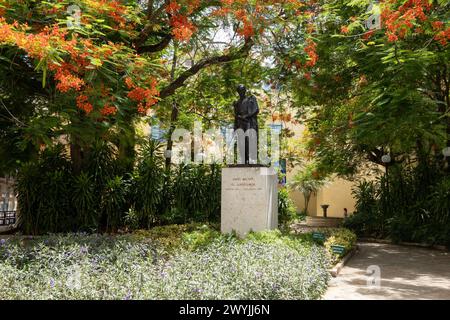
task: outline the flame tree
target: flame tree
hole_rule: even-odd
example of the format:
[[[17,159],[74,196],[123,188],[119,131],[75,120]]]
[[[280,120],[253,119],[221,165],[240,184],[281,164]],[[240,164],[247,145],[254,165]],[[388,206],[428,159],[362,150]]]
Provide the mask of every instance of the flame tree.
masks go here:
[[[185,87],[194,76],[209,67],[229,63],[245,57],[260,58],[273,54],[266,47],[270,41],[282,38],[288,27],[312,18],[317,10],[316,1],[272,0],[268,1],[222,0],[218,1],[156,0],[142,1],[120,0],[78,0],[74,1],[0,0],[0,58],[2,71],[0,93],[3,119],[10,129],[25,139],[19,144],[35,149],[52,143],[56,139],[66,139],[70,145],[70,153],[75,172],[81,171],[94,139],[101,139],[115,143],[123,159],[133,154],[135,141],[134,120],[168,105],[163,102]],[[311,68],[316,62],[315,44],[310,35],[305,32],[297,49],[299,59],[296,65]],[[175,53],[187,55],[197,51],[196,59],[187,64],[176,65]],[[225,32],[227,41],[220,46],[214,45],[218,32]],[[177,118],[176,107],[172,111],[172,120]],[[26,113],[19,105],[27,104]]]

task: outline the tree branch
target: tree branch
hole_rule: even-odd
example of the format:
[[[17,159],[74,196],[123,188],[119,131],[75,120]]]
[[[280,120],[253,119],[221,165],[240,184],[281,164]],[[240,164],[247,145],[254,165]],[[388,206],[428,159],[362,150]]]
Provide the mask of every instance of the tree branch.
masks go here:
[[[163,37],[163,38],[159,43],[148,45],[141,46],[137,48],[137,52],[140,54],[145,53],[153,53],[161,51],[167,47],[170,43],[172,39],[172,35],[168,34]]]
[[[254,43],[251,38],[247,38],[244,45],[237,51],[226,55],[212,57],[203,59],[189,69],[182,73],[180,76],[167,86],[161,90],[160,94],[160,98],[163,99],[168,97],[174,94],[177,89],[184,85],[185,81],[196,74],[203,69],[210,66],[215,65],[226,63],[239,59],[246,56],[250,51]]]
[[[153,30],[155,22],[155,20],[160,20],[161,16],[170,2],[170,0],[164,0],[164,2],[159,8],[155,9],[153,8],[154,4],[154,1],[149,1],[149,5],[152,5],[148,9],[148,13],[147,18],[148,22],[140,33],[138,37],[134,40],[134,44],[137,49],[138,53],[144,53],[149,52],[149,53],[161,51],[167,47],[172,39],[171,30],[169,30],[160,43],[153,45],[145,45],[145,43],[150,36],[154,34]],[[204,10],[211,7],[216,7],[222,5],[220,1],[215,0],[213,1],[207,1],[194,12],[189,16],[192,17],[200,13]],[[170,29],[171,29],[168,23],[171,19],[171,15],[166,12],[167,18],[169,19],[164,19]]]

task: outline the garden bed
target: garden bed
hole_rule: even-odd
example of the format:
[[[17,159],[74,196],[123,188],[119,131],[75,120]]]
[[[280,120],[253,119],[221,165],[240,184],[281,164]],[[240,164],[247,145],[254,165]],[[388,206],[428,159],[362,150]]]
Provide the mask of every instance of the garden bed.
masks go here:
[[[277,231],[250,234],[246,239],[239,239],[231,235],[222,235],[210,227],[188,226],[170,226],[131,234],[114,236],[78,234],[56,235],[37,237],[24,237],[16,236],[0,240],[0,299],[297,299],[319,299],[326,289],[329,276],[328,270],[330,263],[325,248],[311,241],[310,236],[296,236],[284,235]]]

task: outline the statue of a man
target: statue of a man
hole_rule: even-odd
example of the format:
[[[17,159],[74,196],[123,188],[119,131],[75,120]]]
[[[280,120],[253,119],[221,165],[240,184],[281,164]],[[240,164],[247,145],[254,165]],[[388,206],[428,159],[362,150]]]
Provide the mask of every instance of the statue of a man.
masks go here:
[[[257,117],[259,113],[259,107],[255,96],[251,95],[247,96],[247,90],[244,85],[240,85],[236,88],[240,98],[234,104],[235,121],[234,126],[235,131],[241,129],[245,135],[245,164],[256,163],[257,161],[257,150],[258,124]]]

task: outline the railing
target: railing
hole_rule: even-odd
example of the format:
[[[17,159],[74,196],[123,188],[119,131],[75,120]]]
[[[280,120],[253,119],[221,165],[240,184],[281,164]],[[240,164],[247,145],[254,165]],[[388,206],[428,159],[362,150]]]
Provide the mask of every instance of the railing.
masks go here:
[[[0,211],[0,226],[8,226],[13,225],[16,223],[17,219],[17,212],[15,211]]]
[[[17,199],[14,190],[13,186],[14,180],[11,178],[6,178],[0,177],[0,227],[6,226],[10,226],[16,224],[17,220]]]

